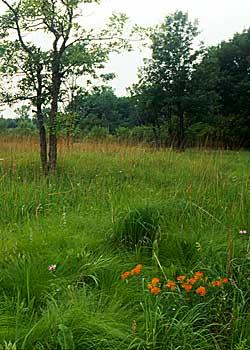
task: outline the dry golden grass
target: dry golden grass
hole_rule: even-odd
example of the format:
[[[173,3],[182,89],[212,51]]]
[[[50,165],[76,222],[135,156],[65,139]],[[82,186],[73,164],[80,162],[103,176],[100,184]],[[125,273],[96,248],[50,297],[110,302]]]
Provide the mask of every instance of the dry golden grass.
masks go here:
[[[123,142],[116,142],[112,140],[84,140],[76,142],[72,142],[68,143],[64,138],[58,138],[58,152],[62,154],[67,154],[71,152],[83,152],[112,154],[117,153],[121,154],[125,153],[128,154],[138,152],[154,151],[155,150],[146,145],[134,145]],[[0,155],[2,158],[6,157],[9,159],[17,156],[17,154],[26,153],[34,153],[39,152],[39,141],[38,137],[32,136],[6,136],[0,135]]]

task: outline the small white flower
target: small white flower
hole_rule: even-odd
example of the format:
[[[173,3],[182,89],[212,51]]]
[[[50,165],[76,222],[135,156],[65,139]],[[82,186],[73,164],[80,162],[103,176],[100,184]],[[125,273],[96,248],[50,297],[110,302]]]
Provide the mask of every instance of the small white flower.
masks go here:
[[[55,271],[56,269],[56,264],[52,264],[48,266],[48,270],[51,271]]]

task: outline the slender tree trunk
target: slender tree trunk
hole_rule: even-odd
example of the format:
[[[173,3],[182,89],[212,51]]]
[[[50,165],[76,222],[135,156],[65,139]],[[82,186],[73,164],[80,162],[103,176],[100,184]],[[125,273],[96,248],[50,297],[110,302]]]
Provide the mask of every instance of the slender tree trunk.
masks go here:
[[[56,118],[51,120],[50,121],[49,140],[49,160],[48,167],[50,171],[55,172],[57,163],[57,144],[56,125]]]
[[[47,151],[47,147],[46,130],[44,124],[44,122],[42,112],[41,110],[37,110],[37,116],[39,132],[40,146],[40,157],[43,171],[46,176],[48,172]]]
[[[42,110],[42,106],[43,102],[42,95],[42,66],[39,66],[37,72],[37,80],[38,84],[37,89],[36,108],[38,127],[39,131],[40,147],[40,157],[43,171],[46,176],[48,172],[47,149],[47,142],[46,131],[44,123],[44,118]]]
[[[58,104],[58,100],[60,89],[61,81],[59,69],[59,62],[58,58],[55,58],[52,64],[52,88],[51,95],[52,99],[51,104],[51,108],[49,118],[49,163],[48,163],[50,171],[55,172],[57,163],[57,120]]]

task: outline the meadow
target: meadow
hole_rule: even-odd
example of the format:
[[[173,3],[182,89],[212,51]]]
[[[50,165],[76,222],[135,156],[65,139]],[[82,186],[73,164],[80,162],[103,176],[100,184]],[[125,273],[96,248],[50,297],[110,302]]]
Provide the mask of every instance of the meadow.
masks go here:
[[[249,303],[250,235],[250,152],[199,150],[190,150],[180,153],[165,149],[157,150],[141,145],[136,146],[104,142],[89,142],[75,143],[69,148],[61,142],[59,148],[58,172],[53,176],[44,177],[41,172],[37,142],[32,138],[13,138],[1,136],[0,147],[0,349],[41,350],[71,350],[78,349],[109,350],[114,349],[189,350],[250,350],[250,307]]]

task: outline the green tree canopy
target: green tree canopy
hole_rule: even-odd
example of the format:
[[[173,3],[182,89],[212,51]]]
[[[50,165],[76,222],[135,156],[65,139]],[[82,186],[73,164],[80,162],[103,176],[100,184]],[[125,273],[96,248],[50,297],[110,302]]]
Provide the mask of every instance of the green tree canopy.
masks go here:
[[[157,123],[162,120],[162,116],[171,123],[171,119],[174,115],[178,117],[177,146],[181,150],[184,146],[184,118],[190,102],[190,84],[193,73],[200,57],[201,49],[195,49],[195,40],[198,35],[198,31],[197,22],[192,22],[188,19],[188,15],[180,11],[176,11],[173,15],[167,16],[162,24],[153,29],[150,34],[152,54],[151,58],[145,61],[144,67],[140,70],[139,77],[139,83],[133,87],[133,93],[137,98],[138,104],[145,107],[145,110],[151,123]]]
[[[77,113],[78,117],[77,125],[79,129],[87,131],[97,126],[106,128],[112,133],[119,127],[126,127],[136,125],[136,113],[134,105],[132,103],[131,99],[124,97],[117,97],[111,88],[105,87],[100,87],[91,92],[82,92],[78,94],[68,106],[67,110],[74,113]]]

